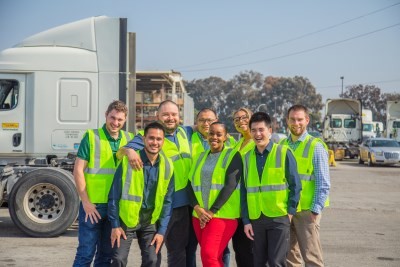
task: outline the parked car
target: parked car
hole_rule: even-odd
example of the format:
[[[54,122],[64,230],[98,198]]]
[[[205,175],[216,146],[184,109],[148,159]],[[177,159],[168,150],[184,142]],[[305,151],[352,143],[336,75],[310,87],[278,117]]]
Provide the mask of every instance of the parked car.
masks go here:
[[[385,165],[392,165],[400,163],[400,145],[395,140],[387,138],[369,138],[362,143],[360,147],[359,164],[364,164],[366,161],[370,167],[376,164]]]

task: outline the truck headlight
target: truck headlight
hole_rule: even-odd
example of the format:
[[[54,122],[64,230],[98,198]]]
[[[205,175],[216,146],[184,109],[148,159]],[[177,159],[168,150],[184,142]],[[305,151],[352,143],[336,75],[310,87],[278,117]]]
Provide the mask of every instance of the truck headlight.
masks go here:
[[[376,151],[375,154],[377,156],[383,156],[384,152],[383,154],[383,151]]]

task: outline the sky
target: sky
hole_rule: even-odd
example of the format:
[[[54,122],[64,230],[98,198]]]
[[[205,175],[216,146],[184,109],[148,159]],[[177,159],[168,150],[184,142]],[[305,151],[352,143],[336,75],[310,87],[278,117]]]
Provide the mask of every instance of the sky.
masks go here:
[[[136,33],[136,65],[138,70],[173,70],[181,72],[185,80],[201,79],[214,76],[229,80],[241,72],[252,70],[267,76],[284,77],[302,76],[309,79],[323,99],[340,97],[343,76],[343,87],[360,84],[377,86],[385,93],[400,92],[400,0],[305,0],[301,1],[243,0],[204,0],[200,1],[180,0],[149,0],[145,1],[133,0],[0,0],[0,51],[13,46],[28,37],[37,33],[60,25],[89,17],[101,15],[128,18],[128,31]]]

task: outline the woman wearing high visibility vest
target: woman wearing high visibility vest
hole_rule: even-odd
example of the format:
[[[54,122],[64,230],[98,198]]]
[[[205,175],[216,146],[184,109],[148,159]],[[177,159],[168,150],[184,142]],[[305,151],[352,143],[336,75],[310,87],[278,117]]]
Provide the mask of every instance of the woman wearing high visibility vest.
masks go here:
[[[234,125],[237,131],[241,134],[241,138],[236,144],[234,148],[239,151],[242,156],[243,156],[249,151],[254,149],[255,144],[251,136],[249,125],[249,120],[253,113],[248,109],[243,107],[235,111],[233,115],[233,119]],[[247,238],[243,230],[244,225],[240,218],[238,221],[238,227],[232,239],[233,248],[235,252],[235,256],[236,262],[238,267],[253,267],[253,241]]]
[[[242,193],[246,195],[241,204],[243,222],[244,222],[244,231],[248,238],[254,241],[254,266],[259,267],[263,267],[267,265],[271,267],[279,267],[286,266],[286,257],[288,252],[289,246],[290,220],[296,211],[300,197],[301,185],[300,177],[297,172],[297,166],[295,158],[293,154],[287,146],[282,146],[270,141],[272,130],[271,126],[272,122],[268,114],[261,112],[256,112],[250,119],[249,125],[252,137],[256,145],[255,149],[248,152],[244,157],[244,186],[242,186]]]
[[[194,162],[189,176],[191,181],[194,209],[192,221],[195,232],[201,248],[201,259],[204,267],[213,266],[224,266],[222,259],[223,252],[236,229],[238,224],[237,219],[240,215],[240,199],[239,184],[243,169],[243,165],[240,153],[233,149],[224,146],[227,137],[227,133],[225,125],[219,122],[214,122],[210,127],[208,138],[210,149],[202,153]]]

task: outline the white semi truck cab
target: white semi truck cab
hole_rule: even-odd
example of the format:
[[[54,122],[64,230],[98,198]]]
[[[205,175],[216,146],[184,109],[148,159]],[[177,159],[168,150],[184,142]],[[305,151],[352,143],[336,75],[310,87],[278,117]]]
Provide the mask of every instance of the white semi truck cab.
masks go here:
[[[4,201],[8,202],[11,218],[20,229],[31,236],[46,237],[61,235],[77,218],[79,199],[71,172],[78,147],[83,135],[87,129],[101,127],[105,120],[105,111],[111,101],[117,99],[128,102],[129,98],[134,100],[135,62],[135,34],[127,32],[127,19],[101,16],[82,20],[54,28],[29,37],[13,47],[0,52],[0,204]],[[134,123],[130,123],[128,130],[133,131]],[[135,110],[129,103],[130,110]]]
[[[329,99],[326,101],[325,112],[325,116],[323,124],[323,132],[322,130],[323,140],[331,147],[341,147],[345,149],[345,154],[351,158],[358,156],[358,146],[362,141],[362,123],[361,119],[362,105],[360,100],[352,99],[342,99]]]
[[[387,101],[387,108],[386,113],[387,117],[386,124],[386,134],[388,138],[391,138],[395,140],[400,143],[400,101]]]

